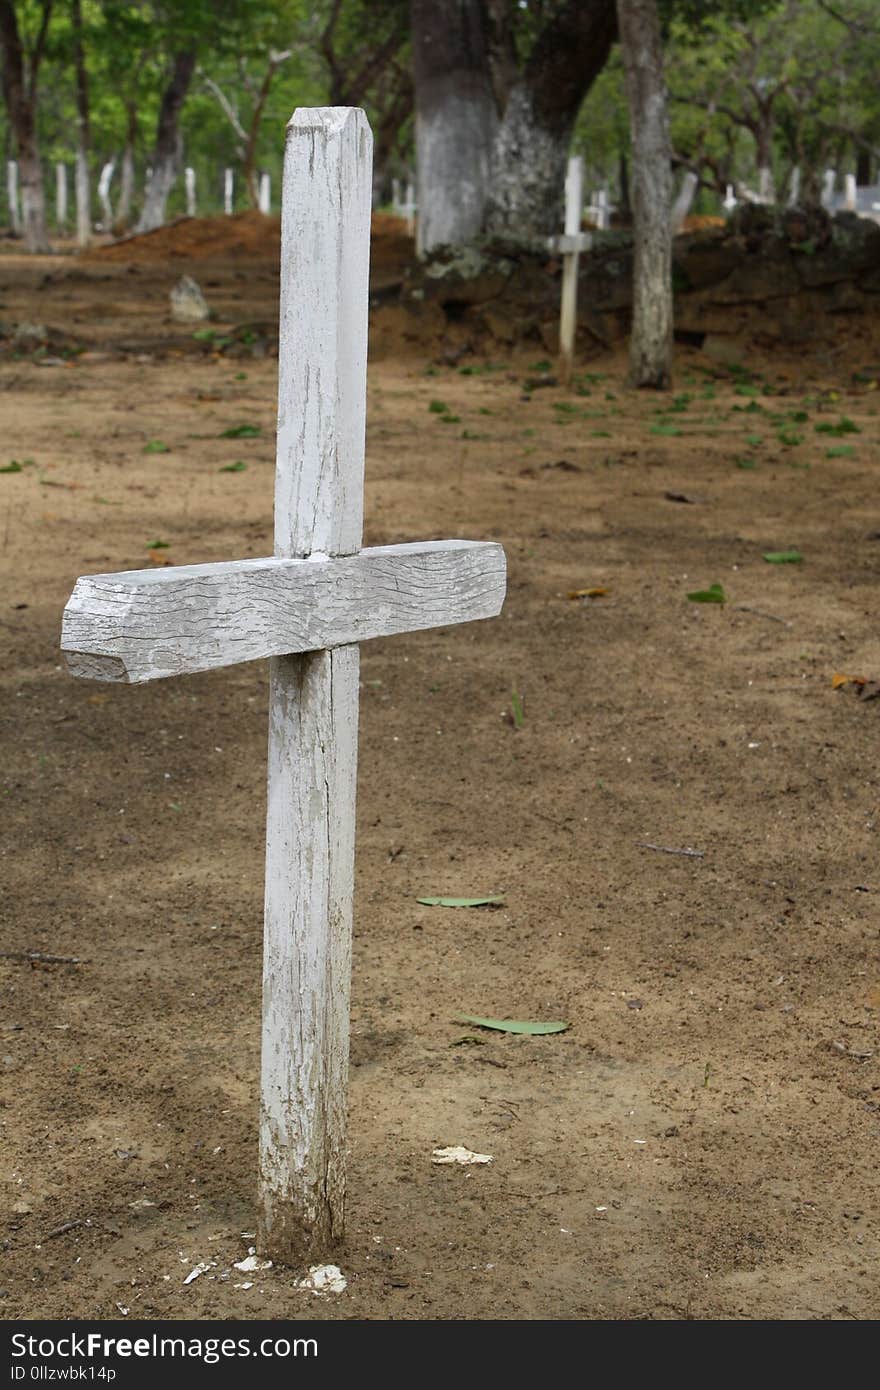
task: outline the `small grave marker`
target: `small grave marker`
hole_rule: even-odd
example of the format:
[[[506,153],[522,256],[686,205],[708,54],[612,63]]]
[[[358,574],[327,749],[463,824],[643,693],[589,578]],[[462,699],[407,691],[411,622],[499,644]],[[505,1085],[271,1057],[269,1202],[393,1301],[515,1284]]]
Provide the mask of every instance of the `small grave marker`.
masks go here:
[[[260,175],[258,195],[258,203],[259,211],[267,215],[271,212],[271,183],[270,176],[266,171]]]
[[[196,174],[194,168],[188,166],[185,169],[185,191],[187,216],[195,218],[197,211],[196,186]]]
[[[494,616],[504,600],[505,559],[499,544],[451,540],[361,549],[372,140],[363,111],[347,108],[298,109],[288,126],[284,168],[274,558],[89,576],[79,579],[65,611],[62,644],[72,674],[135,683],[269,656],[270,694],[260,1146],[260,1251],[289,1264],[328,1253],[343,1223],[359,656],[360,640]]]
[[[67,166],[59,161],[56,165],[56,226],[61,230],[66,229],[67,219],[67,201],[68,195]]]
[[[232,168],[227,167],[224,172],[224,213],[227,215],[232,215],[233,209],[234,185],[234,173]]]
[[[579,255],[592,245],[591,237],[581,231],[583,165],[581,157],[573,156],[569,158],[565,186],[565,230],[562,236],[548,238],[548,249],[563,256],[563,277],[562,282],[559,337],[560,341],[559,378],[566,384],[571,380],[576,327],[577,303],[577,284]]]

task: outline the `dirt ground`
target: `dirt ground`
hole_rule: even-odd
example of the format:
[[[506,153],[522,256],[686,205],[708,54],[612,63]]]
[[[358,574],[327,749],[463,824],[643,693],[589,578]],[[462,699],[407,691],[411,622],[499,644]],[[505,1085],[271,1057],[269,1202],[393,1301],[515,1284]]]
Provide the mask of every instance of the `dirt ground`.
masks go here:
[[[449,536],[500,539],[509,557],[509,599],[497,621],[367,643],[363,649],[350,1104],[350,1161],[344,1294],[319,1299],[295,1287],[301,1271],[237,1272],[254,1232],[267,674],[262,664],[133,688],[70,679],[59,655],[60,614],[78,574],[270,554],[276,364],[256,330],[238,336],[236,356],[169,323],[166,292],[182,267],[95,257],[34,262],[0,256],[0,317],[56,325],[88,346],[80,356],[8,354],[0,363],[0,626],[2,630],[2,1015],[4,1232],[0,1284],[4,1318],[641,1319],[864,1319],[878,1317],[877,1141],[880,1134],[878,903],[878,702],[832,686],[834,674],[880,677],[877,366],[854,340],[848,355],[753,361],[733,372],[682,348],[673,398],[629,393],[622,358],[593,356],[569,391],[545,383],[537,345],[496,361],[387,355],[370,367],[365,543]],[[195,269],[226,333],[274,311],[274,262],[229,257]],[[487,1033],[454,1021],[459,1013],[570,1022],[568,1032],[533,1038]],[[481,1169],[432,1166],[432,1149],[460,1143],[494,1158]],[[424,908],[417,896],[503,894],[497,910]],[[690,603],[685,595],[718,582],[727,604]],[[761,555],[795,547],[801,563],[769,564]],[[259,435],[220,437],[246,423]]]

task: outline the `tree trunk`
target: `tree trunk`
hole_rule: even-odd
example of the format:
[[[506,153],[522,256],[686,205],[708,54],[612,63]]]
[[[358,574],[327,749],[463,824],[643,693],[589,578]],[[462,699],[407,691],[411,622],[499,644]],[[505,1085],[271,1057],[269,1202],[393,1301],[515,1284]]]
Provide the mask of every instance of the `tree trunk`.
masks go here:
[[[872,158],[870,150],[860,149],[856,153],[856,178],[858,186],[870,186],[872,179]]]
[[[411,0],[411,13],[416,116],[417,198],[419,211],[417,251],[422,255],[439,245],[464,243],[478,235],[482,229],[489,180],[491,152],[497,125],[497,115],[488,74],[488,65],[481,0]]]
[[[138,136],[138,128],[137,107],[132,105],[128,107],[128,121],[126,141],[122,157],[120,180],[120,190],[114,226],[120,232],[126,230],[130,222],[133,202],[135,181],[135,148]]]
[[[146,192],[144,204],[136,229],[138,233],[154,230],[164,224],[168,196],[178,174],[182,154],[179,124],[181,110],[195,69],[196,55],[194,48],[175,55],[171,75],[163,94],[158,117],[156,141],[152,164],[152,172]]]
[[[25,55],[19,31],[13,0],[0,0],[0,41],[2,45],[3,77],[3,91],[9,123],[16,141],[20,178],[23,231],[27,250],[33,252],[49,251],[49,245],[46,227],[45,197],[36,126],[38,69],[43,55],[53,0],[42,0],[40,29],[29,56]]]
[[[630,381],[634,386],[666,389],[671,383],[673,306],[672,292],[671,151],[661,32],[656,0],[616,0],[632,137],[632,191],[635,253],[634,260],[633,315],[630,349]]]
[[[75,191],[77,238],[77,243],[80,248],[88,246],[91,236],[91,201],[90,178],[87,151],[78,143],[75,164]]]
[[[619,183],[620,187],[619,208],[619,215],[624,224],[628,224],[631,220],[632,211],[631,207],[629,163],[626,152],[622,150],[619,155]]]
[[[523,241],[541,239],[558,231],[562,221],[562,202],[566,161],[573,128],[584,97],[606,62],[617,33],[614,0],[567,0],[544,26],[518,79],[511,86],[494,144],[491,191],[486,210],[485,230],[490,234]]]
[[[88,82],[83,50],[81,0],[71,0],[74,61],[76,80],[77,136],[75,171],[75,187],[77,243],[80,248],[88,247],[92,232],[89,169],[90,128]]]

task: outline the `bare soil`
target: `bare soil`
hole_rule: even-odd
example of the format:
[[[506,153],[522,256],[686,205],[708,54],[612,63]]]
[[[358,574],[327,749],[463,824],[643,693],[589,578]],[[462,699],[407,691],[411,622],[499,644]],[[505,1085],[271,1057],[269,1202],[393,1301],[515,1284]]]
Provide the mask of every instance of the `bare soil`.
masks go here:
[[[229,255],[193,264],[230,346],[170,324],[167,293],[182,264],[120,258],[0,259],[0,317],[56,326],[88,348],[80,354],[7,355],[0,364],[3,435],[0,482],[2,821],[3,1316],[9,1318],[864,1319],[877,1317],[880,964],[878,960],[878,703],[833,675],[880,676],[877,376],[859,354],[754,360],[732,374],[690,348],[678,354],[676,400],[628,392],[620,356],[594,356],[570,391],[543,383],[542,348],[525,344],[501,362],[386,350],[370,369],[366,543],[445,536],[501,539],[509,556],[509,598],[498,621],[368,643],[363,647],[347,1237],[338,1255],[349,1289],[321,1300],[295,1287],[302,1270],[236,1271],[254,1232],[267,674],[260,664],[132,689],[71,680],[57,649],[61,611],[78,574],[270,553],[276,364],[259,331],[235,332],[274,313],[275,261]],[[454,1020],[459,1013],[570,1022],[568,1032],[537,1038],[485,1033]],[[504,894],[496,911],[421,907],[420,894]],[[493,1156],[488,1167],[434,1167],[432,1149],[457,1143]],[[687,593],[721,582],[727,604],[689,603]],[[803,562],[772,565],[761,555],[795,547]],[[220,437],[241,423],[260,426],[258,437]]]

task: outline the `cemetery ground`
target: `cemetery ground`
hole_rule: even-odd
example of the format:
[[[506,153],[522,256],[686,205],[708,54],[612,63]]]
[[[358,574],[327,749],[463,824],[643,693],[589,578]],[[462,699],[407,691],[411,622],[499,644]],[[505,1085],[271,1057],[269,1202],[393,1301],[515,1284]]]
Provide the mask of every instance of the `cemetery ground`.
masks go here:
[[[366,643],[362,663],[347,1235],[338,1257],[348,1290],[319,1298],[295,1286],[303,1270],[238,1271],[255,1231],[267,671],[260,664],[130,688],[70,679],[58,651],[61,611],[78,574],[270,554],[276,361],[266,346],[278,285],[270,259],[129,269],[125,260],[34,261],[0,258],[3,317],[70,330],[88,351],[19,350],[0,362],[2,595],[3,1167],[3,1317],[574,1319],[876,1318],[880,972],[877,955],[878,701],[834,676],[880,678],[877,357],[855,335],[843,351],[752,357],[732,370],[685,346],[669,397],[628,392],[622,355],[582,356],[571,389],[546,384],[546,351],[533,342],[491,359],[389,347],[370,364],[365,545],[441,536],[501,540],[509,558],[510,592],[499,620]],[[182,268],[193,270],[219,316],[206,330],[170,324],[166,293]],[[537,1038],[481,1030],[457,1014],[570,1023],[567,1031]],[[437,1167],[431,1151],[458,1143],[493,1158],[485,1167]],[[420,905],[423,895],[502,896],[497,907],[458,909]],[[719,583],[726,603],[688,600]]]

